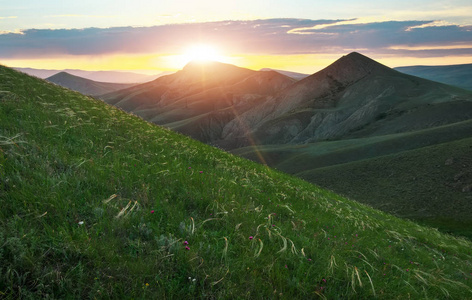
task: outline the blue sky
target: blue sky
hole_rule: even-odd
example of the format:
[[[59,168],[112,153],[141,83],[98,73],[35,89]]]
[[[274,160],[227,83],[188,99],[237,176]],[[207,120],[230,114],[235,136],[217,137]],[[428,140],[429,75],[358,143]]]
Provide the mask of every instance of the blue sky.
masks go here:
[[[311,0],[271,0],[207,1],[185,1],[181,0],[171,1],[139,0],[134,1],[86,0],[75,1],[47,0],[30,0],[22,1],[0,0],[0,17],[8,19],[0,19],[0,29],[12,31],[20,29],[41,28],[75,28],[129,26],[151,26],[171,23],[216,21],[227,20],[246,20],[276,18],[335,19],[365,18],[370,21],[403,20],[439,20],[459,25],[472,25],[472,1],[468,0],[431,1],[417,0],[383,1]]]
[[[226,56],[229,62],[253,68],[265,66],[310,72],[351,51],[361,52],[391,66],[418,64],[472,63],[472,1],[425,1],[421,0],[397,1],[310,1],[306,0],[238,1],[108,1],[55,1],[51,0],[33,1],[0,1],[0,63],[15,66],[45,66],[50,65],[91,69],[108,69],[112,68],[165,70],[181,68],[181,64],[170,61],[193,44],[209,44],[219,49],[221,56]]]

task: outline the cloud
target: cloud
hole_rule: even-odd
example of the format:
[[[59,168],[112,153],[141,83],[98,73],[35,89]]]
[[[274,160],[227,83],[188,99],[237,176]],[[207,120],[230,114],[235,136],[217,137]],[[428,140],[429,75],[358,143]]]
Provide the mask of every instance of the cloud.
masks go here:
[[[167,54],[175,54],[192,44],[199,43],[215,44],[229,54],[261,54],[268,55],[346,53],[356,49],[368,49],[367,53],[375,53],[389,55],[407,55],[415,57],[429,57],[433,55],[472,55],[472,26],[462,26],[436,21],[401,21],[363,22],[359,19],[331,20],[285,19],[267,19],[244,21],[224,21],[200,23],[176,24],[147,27],[123,27],[49,30],[45,29],[31,29],[16,33],[8,33],[0,34],[0,58],[48,58],[64,55],[141,54],[146,53]]]
[[[116,15],[92,15],[74,14],[62,14],[60,15],[48,15],[44,17],[47,18],[117,18],[120,16]]]
[[[15,19],[19,17],[15,16],[9,16],[7,17],[0,17],[0,21],[2,19]]]

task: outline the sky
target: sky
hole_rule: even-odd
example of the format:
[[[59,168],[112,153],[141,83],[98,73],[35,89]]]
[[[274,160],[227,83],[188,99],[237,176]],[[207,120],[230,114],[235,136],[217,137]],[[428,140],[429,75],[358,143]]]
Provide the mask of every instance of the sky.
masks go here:
[[[316,72],[341,56],[353,51],[357,51],[391,67],[411,65],[435,65],[472,63],[472,0],[351,1],[315,0],[293,0],[185,1],[181,0],[167,1],[142,0],[126,1],[112,1],[24,0],[20,1],[0,0],[0,64],[15,67],[27,67],[47,69],[120,70],[130,70],[148,73],[179,70],[191,59],[212,59],[253,69],[268,68],[288,70],[310,74]]]

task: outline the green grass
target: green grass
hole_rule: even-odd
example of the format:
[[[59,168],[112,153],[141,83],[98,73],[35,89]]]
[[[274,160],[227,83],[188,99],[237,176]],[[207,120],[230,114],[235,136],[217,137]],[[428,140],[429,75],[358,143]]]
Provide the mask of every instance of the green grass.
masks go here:
[[[257,161],[260,154],[266,160],[268,164],[291,174],[295,174],[310,170],[378,157],[433,145],[459,140],[470,137],[472,130],[472,120],[459,122],[416,131],[401,133],[339,140],[333,141],[324,141],[320,142],[296,145],[291,144],[287,145],[264,145],[252,146],[236,149],[231,151],[232,153]]]
[[[339,193],[353,199],[398,216],[405,217],[436,227],[443,231],[472,238],[472,207],[470,203],[472,193],[465,191],[470,184],[472,188],[472,161],[470,157],[472,144],[471,134],[472,130],[472,120],[460,122],[412,132],[335,141],[329,141],[299,145],[264,145],[235,149],[232,153],[257,161],[262,157],[268,165]],[[449,159],[451,163],[446,164]]]
[[[438,228],[443,231],[472,238],[472,159],[471,155],[472,143],[472,137],[382,156],[301,172],[296,175],[354,199],[399,216],[413,219]]]
[[[298,179],[234,156],[146,122],[93,99],[0,66],[0,299],[70,298],[159,299],[289,298],[356,299],[417,299],[472,298],[471,242],[440,233],[348,200]]]

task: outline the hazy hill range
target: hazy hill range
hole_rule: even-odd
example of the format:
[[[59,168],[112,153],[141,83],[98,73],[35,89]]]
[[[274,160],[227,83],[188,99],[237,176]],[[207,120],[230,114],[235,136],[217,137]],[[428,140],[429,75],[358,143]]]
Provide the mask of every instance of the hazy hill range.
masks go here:
[[[433,66],[412,66],[398,67],[394,69],[404,73],[451,85],[457,86],[465,89],[472,90],[472,64],[463,64],[461,65]]]
[[[59,85],[79,92],[86,95],[91,95],[96,96],[107,93],[122,89],[128,88],[136,84],[122,84],[103,82],[99,82],[72,75],[66,72],[61,72],[45,79]]]
[[[274,94],[291,85],[295,80],[274,71],[255,71],[217,62],[203,64],[196,62],[192,62],[176,73],[158,78],[154,81],[123,90],[100,96],[104,101],[134,113],[154,123],[166,126],[205,142],[212,142],[221,138],[222,131],[228,122],[265,100],[268,95]]]
[[[139,74],[139,73],[120,71],[87,71],[74,69],[56,70],[41,69],[25,68],[13,68],[24,73],[45,79],[54,75],[61,72],[66,72],[72,75],[78,76],[87,79],[100,82],[115,83],[131,84],[142,83],[146,82],[151,81],[159,77],[168,74],[165,72],[160,74],[154,75]]]
[[[472,243],[396,217],[344,198],[299,179],[230,154],[142,120],[95,99],[4,67],[0,66],[0,288],[2,299],[103,299],[236,299],[242,297],[254,299],[472,299]]]

